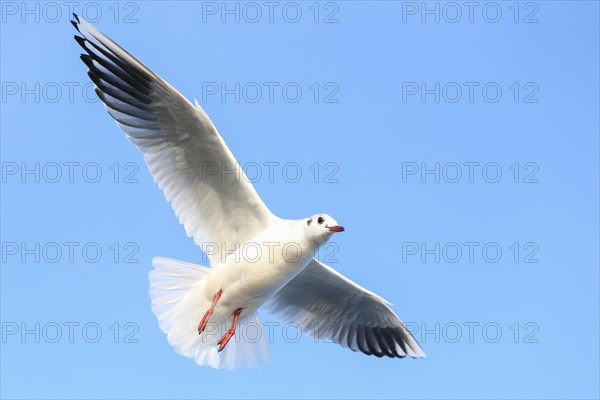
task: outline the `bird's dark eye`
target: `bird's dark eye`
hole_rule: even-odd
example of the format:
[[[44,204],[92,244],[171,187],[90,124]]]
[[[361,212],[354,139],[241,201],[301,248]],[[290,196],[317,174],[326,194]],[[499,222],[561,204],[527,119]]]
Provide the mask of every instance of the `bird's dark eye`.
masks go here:
[[[319,217],[317,221],[319,225],[320,224],[323,224],[324,220],[324,219],[323,217]]]
[[[307,221],[307,225],[310,225],[312,221],[312,219],[308,219]]]

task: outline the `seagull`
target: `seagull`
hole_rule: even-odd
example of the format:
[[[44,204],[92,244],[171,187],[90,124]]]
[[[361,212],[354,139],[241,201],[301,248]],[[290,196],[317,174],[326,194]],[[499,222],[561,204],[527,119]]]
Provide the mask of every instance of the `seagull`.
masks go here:
[[[383,298],[357,284],[315,258],[317,251],[335,234],[345,230],[333,217],[322,213],[298,220],[278,218],[267,208],[246,176],[208,116],[197,102],[193,104],[161,78],[87,21],[75,14],[72,23],[79,33],[75,39],[85,52],[81,57],[95,86],[95,91],[118,126],[141,152],[151,174],[171,205],[187,233],[208,257],[210,268],[168,258],[156,257],[152,260],[153,269],[149,272],[151,308],[169,342],[179,354],[193,359],[198,364],[220,369],[250,367],[268,360],[267,342],[257,311],[263,306],[274,315],[319,339],[326,339],[357,352],[380,357],[402,358],[408,355],[413,358],[422,358],[426,355],[409,331]]]

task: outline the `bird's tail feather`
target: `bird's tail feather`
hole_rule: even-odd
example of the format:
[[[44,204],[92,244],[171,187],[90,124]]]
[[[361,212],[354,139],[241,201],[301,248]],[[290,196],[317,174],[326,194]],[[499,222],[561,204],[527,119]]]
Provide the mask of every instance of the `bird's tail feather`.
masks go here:
[[[197,327],[204,313],[211,305],[210,300],[205,297],[203,287],[209,268],[181,261],[156,256],[153,260],[153,270],[149,273],[150,287],[149,293],[152,300],[152,309],[158,320],[160,328],[167,336],[169,342],[178,353],[193,359],[198,365],[207,365],[215,368],[234,369],[242,367],[252,367],[258,362],[266,362],[268,358],[268,351],[260,320],[256,312],[243,318],[238,322],[235,335],[222,352],[218,352],[217,341],[229,327],[223,324],[209,323],[203,334],[198,334]]]

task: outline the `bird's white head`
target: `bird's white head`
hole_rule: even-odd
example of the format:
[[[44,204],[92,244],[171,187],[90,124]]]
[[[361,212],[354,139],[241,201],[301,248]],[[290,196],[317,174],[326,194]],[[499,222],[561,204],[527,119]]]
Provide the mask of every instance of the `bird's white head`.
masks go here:
[[[329,240],[333,233],[345,231],[344,227],[339,225],[332,217],[326,214],[316,214],[304,220],[307,235],[318,243],[323,244]]]

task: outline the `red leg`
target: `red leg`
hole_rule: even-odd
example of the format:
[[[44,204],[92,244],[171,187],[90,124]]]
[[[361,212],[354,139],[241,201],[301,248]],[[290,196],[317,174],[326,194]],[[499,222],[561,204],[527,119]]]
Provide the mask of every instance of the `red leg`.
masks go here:
[[[238,317],[242,310],[243,309],[239,308],[234,312],[233,318],[233,322],[231,328],[218,340],[219,347],[218,352],[222,351],[233,336],[235,333]]]
[[[214,295],[212,304],[208,311],[205,313],[198,327],[198,333],[201,334],[205,329],[208,322],[209,317],[212,315],[216,302],[218,301],[221,296],[222,292],[222,290],[220,290]]]

